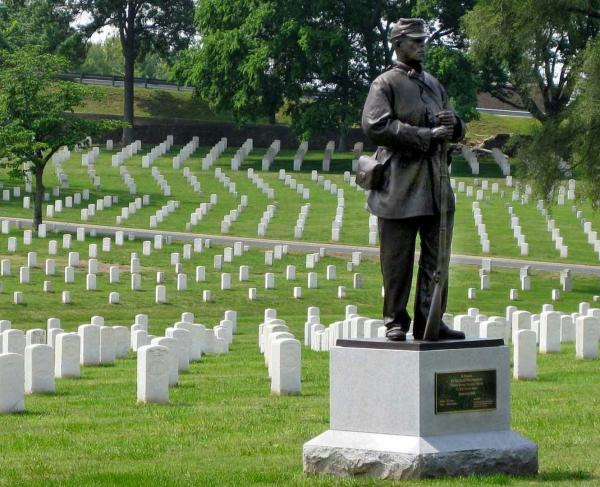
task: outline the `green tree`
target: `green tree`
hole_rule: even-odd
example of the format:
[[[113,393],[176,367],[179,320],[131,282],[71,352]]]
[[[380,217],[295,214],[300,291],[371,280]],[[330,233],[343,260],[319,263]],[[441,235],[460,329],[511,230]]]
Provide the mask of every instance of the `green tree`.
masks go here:
[[[565,110],[559,115],[549,117],[535,131],[532,138],[522,145],[519,156],[525,163],[523,169],[534,185],[539,195],[551,203],[556,195],[557,186],[567,178],[577,178],[581,189],[578,195],[589,199],[594,208],[600,209],[600,155],[597,142],[600,137],[600,40],[595,39],[582,54],[582,67],[576,90],[578,94]]]
[[[480,81],[474,65],[463,50],[453,47],[442,45],[434,45],[429,47],[425,64],[427,70],[437,77],[444,87],[454,108],[463,120],[468,121],[478,118],[477,105],[477,95]]]
[[[599,0],[545,0],[542,5],[538,0],[482,0],[463,18],[471,44],[471,52],[482,70],[483,87],[499,99],[517,108],[527,110],[540,121],[561,113],[572,99],[582,62],[582,53],[589,41],[597,35],[600,25],[597,18],[579,12],[585,7],[600,6]]]
[[[89,45],[87,55],[84,62],[80,67],[80,72],[91,74],[107,75],[111,76],[113,75],[122,76],[124,72],[124,60],[120,41],[118,36],[109,36],[103,41],[99,43],[93,43]]]
[[[91,20],[81,28],[88,36],[107,26],[117,29],[124,60],[124,121],[128,124],[123,130],[123,143],[128,143],[133,139],[134,127],[134,84],[135,62],[144,58],[147,53],[155,52],[165,56],[174,53],[188,45],[194,32],[193,25],[194,5],[193,0],[65,0],[70,7],[71,12],[87,15]]]
[[[89,44],[86,59],[80,67],[78,72],[91,74],[123,76],[124,70],[124,59],[119,38],[116,34],[106,37],[102,42]],[[134,72],[137,77],[157,79],[168,79],[170,76],[170,69],[167,63],[156,52],[148,52],[141,61],[137,59]]]
[[[81,144],[89,137],[97,137],[119,126],[121,122],[97,121],[85,120],[69,115],[75,107],[82,105],[85,99],[90,93],[87,87],[72,82],[58,81],[55,76],[66,68],[67,61],[59,56],[39,53],[39,49],[25,48],[12,52],[0,51],[0,166],[8,169],[12,176],[24,176],[31,173],[35,181],[34,204],[34,229],[42,222],[42,205],[44,194],[43,176],[47,163],[60,148],[66,146],[72,148],[77,144]]]
[[[454,107],[461,117],[466,121],[478,118],[477,107],[477,94],[481,82],[478,72],[467,51],[468,42],[465,30],[461,24],[461,18],[475,5],[475,0],[417,0],[413,10],[413,15],[425,19],[430,27],[430,36],[427,41],[428,51],[425,63],[426,69],[439,79],[444,86]]]
[[[417,0],[413,10],[414,15],[429,21],[431,27],[430,36],[427,42],[432,46],[444,45],[463,49],[467,44],[467,36],[461,24],[461,19],[466,13],[472,9],[477,0]]]
[[[595,206],[599,206],[598,174],[598,159],[592,148],[596,142],[600,81],[596,40],[600,29],[600,0],[546,0],[543,4],[534,0],[479,0],[474,9],[465,16],[464,20],[471,44],[471,52],[481,71],[483,85],[496,97],[518,108],[527,110],[542,123],[531,139],[520,141],[519,157],[523,162],[524,175],[530,178],[539,196],[551,202],[557,186],[566,177],[579,177],[587,181],[587,193]]]
[[[194,87],[197,95],[206,100],[213,109],[220,111],[231,111],[239,124],[266,118],[275,124],[275,115],[282,106],[286,97],[294,99],[300,96],[306,61],[298,45],[300,25],[299,19],[303,10],[303,2],[291,2],[287,0],[232,0],[225,2],[218,0],[200,0],[197,5],[196,16],[196,25],[201,41],[188,51],[183,52],[175,71],[178,79]]]
[[[27,46],[36,46],[45,52],[58,54],[69,60],[71,65],[77,66],[84,58],[86,48],[84,39],[73,25],[74,18],[69,10],[64,8],[60,3],[52,0],[0,0],[0,48],[13,50]]]
[[[198,95],[208,101],[214,109],[232,111],[239,123],[265,117],[275,121],[275,115],[282,107],[291,115],[293,128],[301,139],[324,129],[337,128],[340,133],[340,142],[343,147],[348,128],[357,124],[369,84],[393,58],[386,41],[393,20],[410,14],[413,1],[385,0],[237,0],[200,0],[197,7],[196,20],[201,42],[183,56],[175,71],[179,79],[195,87]]]

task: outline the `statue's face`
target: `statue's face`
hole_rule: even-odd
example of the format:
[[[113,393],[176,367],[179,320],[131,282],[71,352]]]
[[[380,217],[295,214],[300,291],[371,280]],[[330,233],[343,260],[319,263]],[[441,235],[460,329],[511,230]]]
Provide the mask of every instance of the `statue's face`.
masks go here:
[[[403,37],[395,42],[395,49],[398,60],[405,62],[423,62],[425,55],[425,39],[423,38]]]

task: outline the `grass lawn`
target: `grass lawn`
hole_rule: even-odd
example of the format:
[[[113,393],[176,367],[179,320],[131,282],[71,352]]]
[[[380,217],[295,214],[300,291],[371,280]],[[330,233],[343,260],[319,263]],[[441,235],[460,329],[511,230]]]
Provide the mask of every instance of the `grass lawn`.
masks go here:
[[[64,284],[62,273],[68,251],[59,247],[56,277],[46,277],[39,266],[32,271],[32,284],[18,285],[18,265],[24,265],[27,251],[38,252],[38,265],[43,265],[50,239],[62,240],[51,233],[47,239],[35,239],[29,248],[20,241],[17,254],[0,256],[11,259],[13,275],[1,278],[5,290],[0,295],[0,318],[12,320],[15,328],[45,327],[47,317],[60,317],[64,329],[73,330],[94,315],[103,315],[108,325],[130,325],[136,312],[150,315],[150,333],[160,334],[185,311],[195,312],[196,321],[213,327],[228,308],[238,311],[238,333],[228,355],[206,356],[181,377],[181,385],[171,390],[169,406],[135,405],[135,355],[112,366],[86,367],[80,380],[57,380],[57,394],[27,396],[25,414],[0,417],[0,485],[301,485],[390,485],[386,482],[303,477],[301,444],[328,428],[328,354],[302,349],[303,395],[296,397],[271,397],[267,372],[257,346],[257,329],[265,308],[277,308],[278,316],[287,321],[294,334],[302,340],[307,306],[319,306],[324,324],[342,318],[346,304],[357,304],[360,314],[377,317],[381,307],[379,264],[366,258],[356,270],[362,273],[364,289],[352,289],[352,273],[346,270],[346,260],[331,255],[318,263],[319,289],[306,289],[305,256],[291,253],[267,268],[262,251],[252,250],[222,268],[232,274],[232,291],[219,291],[219,272],[212,269],[213,256],[223,249],[209,248],[182,263],[188,275],[189,291],[176,292],[169,253],[182,251],[182,244],[171,244],[149,256],[142,256],[140,240],[99,253],[98,291],[84,291],[87,245],[101,240],[74,241],[71,250],[82,254],[75,284]],[[566,344],[559,355],[539,356],[539,378],[536,382],[513,382],[512,428],[538,442],[540,449],[540,477],[517,479],[503,476],[401,483],[405,485],[461,486],[466,485],[597,485],[600,478],[600,438],[598,361],[576,361],[573,344]],[[504,314],[509,288],[518,286],[518,270],[493,270],[491,290],[478,292],[477,300],[466,300],[466,288],[476,286],[478,276],[476,267],[452,267],[449,312],[459,313],[474,305],[484,314]],[[535,273],[532,280],[532,292],[521,294],[520,308],[538,312],[558,283],[558,274]],[[566,312],[574,311],[579,301],[589,301],[598,289],[598,278],[575,276],[573,293],[565,293],[555,307]],[[131,251],[141,257],[143,291],[129,292],[127,268]],[[154,273],[159,270],[167,272],[168,305],[154,305]],[[107,264],[122,266],[121,283],[108,285]],[[262,276],[265,271],[276,273],[276,290],[264,290]],[[195,265],[206,265],[207,282],[195,283],[192,278]],[[237,281],[237,267],[242,264],[250,265],[250,282]],[[325,281],[325,267],[333,263],[338,271],[337,281]],[[297,281],[285,281],[285,265],[297,265]],[[24,291],[25,305],[11,305],[12,290]],[[109,291],[121,292],[121,305],[107,305]],[[71,290],[73,305],[60,305],[61,290]],[[215,302],[201,303],[202,289],[212,289]],[[292,286],[303,286],[304,299],[292,300]],[[258,287],[258,301],[247,301],[247,287]],[[347,299],[334,298],[338,284],[347,286]],[[43,280],[53,281],[53,293],[42,293]],[[8,235],[0,235],[0,249],[6,249]]]
[[[218,114],[211,110],[206,103],[194,97],[191,92],[187,91],[162,90],[142,88],[135,86],[135,117],[174,118],[224,122],[232,120],[230,114]],[[89,98],[85,105],[78,108],[77,112],[107,115],[115,115],[122,116],[124,103],[123,95],[124,91],[122,87],[89,86],[100,98],[95,100]]]
[[[170,199],[180,201],[180,208],[159,224],[158,230],[185,231],[191,214],[214,193],[218,195],[218,204],[190,231],[207,234],[220,234],[220,224],[224,216],[237,207],[243,194],[248,196],[249,204],[229,230],[230,235],[256,237],[260,217],[270,203],[278,208],[266,232],[266,238],[293,240],[295,224],[301,207],[308,202],[278,178],[278,170],[284,168],[298,182],[309,188],[311,208],[302,240],[318,242],[331,242],[331,225],[335,217],[338,201],[336,196],[311,179],[310,170],[317,169],[321,175],[322,151],[315,150],[308,152],[302,172],[291,172],[294,151],[281,150],[270,171],[260,175],[275,191],[275,200],[269,200],[247,177],[247,168],[259,169],[266,149],[258,148],[251,152],[240,171],[230,171],[230,161],[237,148],[228,148],[217,164],[236,185],[237,195],[232,194],[214,177],[214,168],[209,171],[201,171],[201,160],[209,149],[203,146],[185,164],[201,183],[202,193],[197,195],[183,176],[183,171],[172,169],[172,158],[179,152],[177,147],[155,163],[171,187],[172,197],[163,197],[149,170],[141,168],[141,158],[148,148],[127,161],[125,166],[136,182],[138,195],[147,194],[151,195],[151,205],[140,210],[123,223],[124,228],[149,228],[149,217]],[[558,261],[568,263],[598,264],[598,259],[571,207],[574,202],[596,229],[600,227],[600,215],[586,202],[567,201],[564,206],[554,206],[551,212],[570,251],[567,258],[561,260],[532,197],[527,204],[512,200],[512,188],[506,188],[503,179],[493,177],[498,166],[487,160],[482,165],[482,172],[491,176],[466,177],[465,163],[459,157],[453,164],[453,178],[477,189],[484,177],[488,180],[490,188],[493,181],[500,183],[501,193],[493,194],[488,189],[480,205],[491,243],[490,256],[522,258],[510,228],[508,206],[513,206],[529,245],[529,259]],[[339,242],[352,245],[368,245],[369,228],[365,194],[350,186],[341,173],[350,170],[352,153],[335,153],[331,173],[322,174],[344,192],[345,202],[344,223]],[[115,225],[116,218],[135,196],[130,195],[119,174],[119,169],[110,165],[111,152],[103,151],[96,165],[97,175],[101,177],[102,187],[100,192],[92,191],[87,205],[108,194],[119,197],[119,203],[89,219],[90,224]],[[472,216],[472,205],[476,191],[471,198],[458,191],[454,246],[454,253],[483,255]],[[80,154],[74,154],[62,166],[69,179],[70,189],[61,191],[61,198],[92,186],[80,159]],[[0,215],[31,218],[32,210],[23,209],[21,199],[14,198],[9,202],[1,202]],[[80,222],[81,205],[55,215],[54,221]],[[59,184],[52,168],[46,170],[44,182],[48,189]],[[0,181],[7,188],[20,183],[8,180],[2,173]]]
[[[487,138],[501,133],[517,135],[527,135],[532,133],[533,129],[537,126],[539,122],[532,118],[516,117],[501,116],[488,113],[480,113],[480,119],[469,122],[467,128],[466,139],[470,142],[475,142],[480,143]]]

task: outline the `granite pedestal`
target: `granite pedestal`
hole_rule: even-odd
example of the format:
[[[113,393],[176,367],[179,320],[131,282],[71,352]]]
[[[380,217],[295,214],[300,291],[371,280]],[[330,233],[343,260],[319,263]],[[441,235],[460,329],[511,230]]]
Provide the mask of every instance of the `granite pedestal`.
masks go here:
[[[497,474],[526,475],[538,473],[537,445],[510,429],[510,387],[509,352],[501,339],[483,339],[431,342],[391,342],[384,338],[374,339],[339,340],[330,352],[330,430],[307,442],[303,447],[304,471],[308,474],[327,474],[346,477],[370,476],[388,479],[403,479],[480,474]]]

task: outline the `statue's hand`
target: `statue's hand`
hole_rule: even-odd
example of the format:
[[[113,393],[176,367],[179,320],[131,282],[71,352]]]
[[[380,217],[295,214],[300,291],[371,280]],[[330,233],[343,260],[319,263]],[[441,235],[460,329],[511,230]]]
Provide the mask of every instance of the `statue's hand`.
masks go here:
[[[442,125],[432,129],[431,134],[432,138],[440,140],[449,140],[452,138],[454,131],[453,126],[446,125]]]
[[[454,126],[456,122],[456,118],[454,114],[451,110],[445,110],[436,114],[436,117],[440,125],[450,126],[452,127]]]

